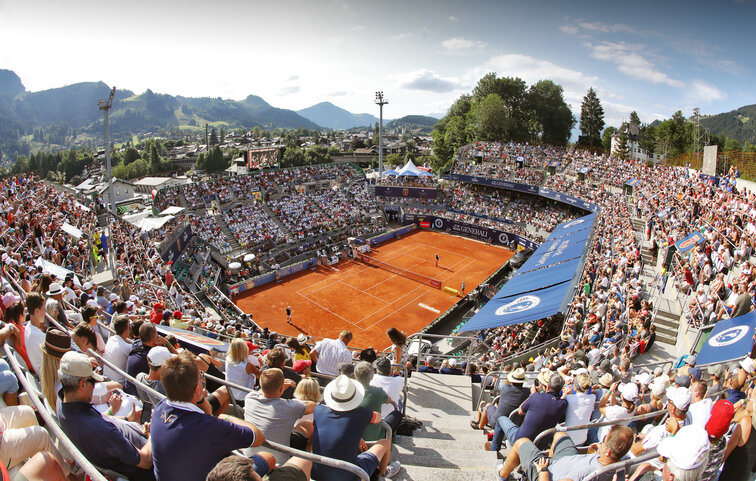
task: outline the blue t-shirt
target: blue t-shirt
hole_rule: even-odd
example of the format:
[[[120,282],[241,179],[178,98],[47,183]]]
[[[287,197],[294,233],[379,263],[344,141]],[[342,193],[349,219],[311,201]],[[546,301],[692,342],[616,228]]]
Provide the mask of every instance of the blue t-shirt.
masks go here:
[[[104,468],[114,470],[136,480],[153,479],[152,471],[136,468],[140,461],[140,454],[136,446],[129,441],[114,424],[103,418],[101,414],[95,410],[92,404],[84,402],[62,402],[60,406],[59,421],[63,431],[79,449],[85,457],[98,466]]]
[[[172,406],[164,399],[154,409],[151,421],[151,436],[155,477],[161,481],[204,481],[215,465],[234,450],[251,446],[255,440],[254,430],[206,414]]]
[[[443,367],[440,371],[441,374],[462,375],[464,374],[462,370],[458,368]]]
[[[726,399],[734,404],[741,400],[746,399],[746,393],[740,390],[736,389],[727,389],[726,394]]]
[[[322,455],[356,464],[359,451],[359,442],[366,428],[370,423],[373,417],[373,411],[363,407],[359,407],[352,410],[343,412],[335,411],[325,405],[320,404],[315,407],[313,415],[314,427],[312,439],[312,452]],[[347,471],[315,463],[312,470],[312,478],[317,480],[330,481],[352,481],[358,479],[355,475]]]
[[[522,424],[518,430],[517,439],[525,437],[532,440],[541,432],[554,427],[564,419],[568,403],[565,399],[561,399],[550,392],[547,393],[535,393],[529,396],[527,400],[523,403],[521,408],[526,414]]]
[[[139,372],[149,373],[149,366],[147,358],[147,354],[151,348],[142,344],[140,340],[134,341],[134,343],[127,359],[126,371],[130,376],[135,377]],[[124,390],[126,393],[138,396],[137,390],[130,381],[127,380],[124,385]]]

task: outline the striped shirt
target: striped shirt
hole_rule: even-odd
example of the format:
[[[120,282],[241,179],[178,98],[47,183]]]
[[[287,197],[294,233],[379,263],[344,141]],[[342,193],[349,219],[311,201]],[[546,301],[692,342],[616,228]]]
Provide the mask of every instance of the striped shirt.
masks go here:
[[[317,361],[317,371],[323,374],[335,376],[339,375],[339,365],[343,363],[351,363],[352,357],[350,352],[344,343],[341,339],[323,339],[314,346],[313,351],[317,352],[318,356]]]

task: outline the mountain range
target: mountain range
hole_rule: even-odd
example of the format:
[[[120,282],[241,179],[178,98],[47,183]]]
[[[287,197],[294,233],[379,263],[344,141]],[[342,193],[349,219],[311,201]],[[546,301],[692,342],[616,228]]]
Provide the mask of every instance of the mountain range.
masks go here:
[[[736,139],[742,145],[747,141],[756,145],[756,104],[741,107],[733,111],[701,117],[701,126],[708,129],[712,133],[720,137],[724,137]]]
[[[196,98],[154,93],[149,89],[139,95],[127,89],[116,90],[110,114],[110,132],[115,141],[130,140],[134,134],[177,129],[187,132],[202,132],[206,123],[214,128],[230,130],[240,128],[250,129],[256,126],[269,130],[277,128],[344,129],[374,125],[379,120],[371,114],[354,114],[325,101],[297,112],[272,106],[259,96],[251,95],[242,100],[203,97]],[[0,69],[0,159],[13,161],[17,155],[25,155],[38,148],[47,150],[65,147],[99,144],[103,130],[103,114],[97,106],[99,101],[108,97],[110,89],[104,82],[84,82],[36,92],[28,92],[19,77],[13,71]],[[420,123],[411,130],[427,129],[427,124],[436,120],[429,117],[410,116]]]

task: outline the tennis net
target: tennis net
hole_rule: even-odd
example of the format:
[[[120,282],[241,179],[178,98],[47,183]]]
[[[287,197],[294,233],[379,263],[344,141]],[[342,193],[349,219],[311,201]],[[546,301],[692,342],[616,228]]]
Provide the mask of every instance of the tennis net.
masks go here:
[[[387,263],[365,255],[361,253],[360,258],[362,262],[385,270],[390,272],[416,281],[434,288],[441,289],[441,281],[439,281],[430,277],[415,273],[405,269],[397,267]]]

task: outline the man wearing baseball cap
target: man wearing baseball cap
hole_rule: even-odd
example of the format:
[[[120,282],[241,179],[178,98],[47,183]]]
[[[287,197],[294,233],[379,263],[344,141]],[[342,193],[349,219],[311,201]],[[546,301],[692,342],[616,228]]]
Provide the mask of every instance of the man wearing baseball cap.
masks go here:
[[[121,425],[105,419],[92,405],[92,396],[95,384],[105,379],[94,371],[89,358],[81,353],[70,351],[62,356],[58,373],[62,385],[63,397],[59,415],[60,426],[65,433],[88,459],[98,466],[125,474],[132,480],[155,480],[152,470],[152,446],[149,438],[139,436],[133,430],[123,433],[120,429]]]
[[[706,431],[709,436],[709,441],[710,445],[708,462],[704,472],[701,478],[704,481],[712,481],[716,480],[727,453],[728,441],[725,435],[728,431],[735,412],[733,404],[726,400],[719,400],[713,405],[709,419],[705,426]],[[737,443],[740,434],[731,436],[731,443]]]
[[[166,394],[165,389],[160,379],[162,366],[164,362],[176,355],[170,352],[166,347],[160,346],[155,346],[148,351],[147,356],[149,371],[148,373],[141,372],[136,375],[136,379],[141,383],[164,395]],[[151,403],[155,406],[163,398],[157,398],[146,390],[141,388],[139,384],[136,384],[138,396],[141,400]]]

